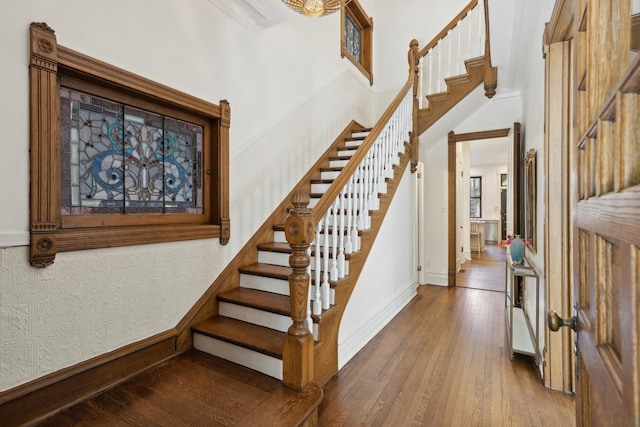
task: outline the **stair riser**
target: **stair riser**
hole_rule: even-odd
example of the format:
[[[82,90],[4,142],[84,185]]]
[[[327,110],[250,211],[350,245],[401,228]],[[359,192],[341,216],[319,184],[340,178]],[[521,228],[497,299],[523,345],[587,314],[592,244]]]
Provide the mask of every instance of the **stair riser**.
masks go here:
[[[292,323],[291,317],[240,305],[231,303],[222,300],[219,304],[219,314],[224,316],[276,330],[283,332],[287,332]]]
[[[329,167],[345,167],[348,162],[348,160],[331,160],[329,163]]]
[[[275,293],[289,296],[289,285],[287,280],[278,279],[241,273],[240,276],[240,286],[246,288]]]
[[[286,237],[284,231],[274,231],[274,242],[279,243],[287,243]],[[358,250],[360,243],[360,236],[356,237],[356,241],[352,241],[352,245],[353,249],[354,252]],[[370,216],[365,217],[365,219],[369,224],[370,222]]]
[[[266,327],[286,333],[288,329],[293,323],[292,319],[288,316],[281,315],[260,310],[227,302],[220,302],[219,309],[221,315],[257,325]],[[317,324],[313,324],[311,329],[315,340],[317,340],[318,332]],[[334,294],[332,289],[331,298],[331,302],[333,305]],[[311,296],[315,296],[315,289],[311,287],[312,291]]]
[[[344,149],[338,150],[337,153],[338,156],[346,156],[351,157],[356,153],[357,149],[356,147],[352,147],[354,148]]]
[[[321,174],[321,179],[327,179],[334,180],[339,176],[340,172],[341,171],[322,171]]]
[[[282,381],[282,375],[283,367],[282,360],[236,345],[204,335],[195,332],[193,338],[194,347],[199,350],[230,361],[250,368]]]
[[[263,251],[259,251],[258,261],[259,263],[274,264],[274,265],[289,266],[289,254]],[[313,271],[315,269],[315,257],[311,255],[310,260],[310,265]],[[324,264],[322,256],[320,259],[321,265],[320,271],[324,271]],[[348,266],[349,262],[346,259],[345,261],[346,268],[348,272]],[[330,264],[329,269],[332,268]]]

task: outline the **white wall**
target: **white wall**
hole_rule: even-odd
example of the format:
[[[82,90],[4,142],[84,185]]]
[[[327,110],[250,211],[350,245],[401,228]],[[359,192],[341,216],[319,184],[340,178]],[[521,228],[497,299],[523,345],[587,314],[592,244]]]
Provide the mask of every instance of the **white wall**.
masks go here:
[[[422,264],[426,269],[430,284],[447,285],[448,256],[447,258],[448,236],[447,231],[448,223],[447,179],[448,168],[447,161],[447,132],[452,130],[458,133],[463,133],[513,127],[513,123],[521,121],[521,97],[515,96],[482,100],[484,90],[480,87],[456,106],[439,122],[420,136],[421,151],[419,156],[425,164],[425,214],[428,222],[423,235],[426,242],[426,250]],[[471,115],[467,108],[472,108],[480,105]]]
[[[545,326],[544,322],[546,309],[545,301],[546,301],[544,269],[544,233],[545,215],[544,190],[545,186],[544,165],[545,158],[544,147],[544,96],[545,92],[544,77],[544,60],[539,49],[532,49],[523,55],[523,59],[527,73],[525,83],[522,90],[522,96],[527,102],[523,103],[523,127],[522,132],[525,152],[534,147],[537,153],[536,163],[537,167],[537,187],[536,212],[537,224],[536,229],[537,251],[533,253],[527,249],[526,256],[535,267],[540,275],[540,287],[538,320],[540,331],[544,331]],[[546,0],[538,5],[530,16],[533,21],[538,23],[534,32],[530,34],[531,39],[537,42],[540,47],[545,23],[550,19],[555,1]],[[539,347],[544,349],[544,333],[540,333],[539,340]],[[534,282],[529,279],[526,286],[533,286]],[[534,307],[534,301],[527,301],[530,307]],[[529,296],[534,294],[530,291]]]
[[[376,52],[374,59],[374,76],[377,91],[385,91],[397,88],[399,82],[406,81],[408,69],[407,55],[409,48],[409,44],[412,39],[417,39],[419,43],[419,49],[423,47],[451,21],[469,2],[468,0],[451,0],[446,2],[415,0],[392,1],[384,0],[377,0],[376,5],[376,14],[374,18],[374,48]]]
[[[338,364],[340,369],[395,316],[416,294],[417,274],[413,246],[416,233],[415,208],[416,175],[410,173],[410,167],[407,167],[369,256],[366,261],[363,270],[346,309],[340,326],[338,348]],[[398,241],[406,244],[397,245]]]
[[[367,80],[347,61],[339,56],[339,14],[315,20],[296,15],[289,21],[267,29],[256,27],[244,28],[205,0],[160,0],[153,3],[127,0],[112,0],[108,7],[79,0],[25,0],[0,7],[0,37],[11,43],[0,43],[0,55],[4,58],[0,92],[0,119],[3,130],[0,180],[3,184],[0,211],[0,391],[4,390],[174,327],[273,209],[352,118],[366,125],[372,125],[372,92]],[[213,239],[57,254],[55,265],[39,270],[28,265],[29,170],[28,73],[28,38],[30,22],[45,22],[55,30],[60,44],[214,103],[227,98],[232,105],[230,182],[231,240],[225,247]]]

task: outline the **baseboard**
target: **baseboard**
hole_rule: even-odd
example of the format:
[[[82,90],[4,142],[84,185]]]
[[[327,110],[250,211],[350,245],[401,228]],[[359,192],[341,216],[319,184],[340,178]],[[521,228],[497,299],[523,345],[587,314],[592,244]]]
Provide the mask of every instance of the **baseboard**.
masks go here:
[[[356,332],[339,344],[338,353],[338,365],[340,370],[349,361],[382,329],[415,297],[417,284],[413,281],[402,288],[404,289],[378,313],[371,313],[370,317],[361,327],[357,328]]]
[[[425,274],[426,280],[426,284],[444,286],[448,286],[448,273],[445,271],[427,271]]]
[[[0,393],[0,419],[3,427],[29,425],[34,424],[51,415],[88,398],[125,380],[175,355],[175,344],[176,332],[171,330],[137,342],[53,373]]]

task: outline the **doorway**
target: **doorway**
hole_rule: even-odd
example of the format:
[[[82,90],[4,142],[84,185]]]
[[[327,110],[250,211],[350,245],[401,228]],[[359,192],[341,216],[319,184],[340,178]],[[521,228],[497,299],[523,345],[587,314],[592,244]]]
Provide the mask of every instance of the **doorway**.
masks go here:
[[[469,212],[470,199],[464,195],[465,188],[457,187],[456,183],[463,172],[458,169],[459,159],[459,143],[467,142],[476,143],[480,141],[501,138],[507,138],[506,160],[507,166],[505,203],[502,202],[502,195],[500,191],[503,181],[502,173],[490,172],[492,180],[491,188],[495,193],[495,198],[489,206],[489,216],[491,221],[487,230],[487,221],[483,221],[484,235],[483,240],[493,240],[498,244],[502,239],[503,229],[505,236],[517,233],[519,228],[518,212],[519,194],[519,168],[513,166],[518,164],[520,149],[520,123],[514,123],[513,128],[498,129],[486,131],[456,134],[452,130],[448,135],[448,273],[448,287],[456,287],[460,253],[464,251],[464,244],[469,248],[470,215],[467,215],[469,222],[465,221],[459,225],[458,216],[458,209],[465,209]],[[464,235],[464,239],[457,238],[460,232]],[[492,239],[487,239],[487,232],[491,233]],[[501,212],[504,205],[504,220]],[[460,241],[465,242],[461,248]],[[467,258],[471,259],[471,252]]]

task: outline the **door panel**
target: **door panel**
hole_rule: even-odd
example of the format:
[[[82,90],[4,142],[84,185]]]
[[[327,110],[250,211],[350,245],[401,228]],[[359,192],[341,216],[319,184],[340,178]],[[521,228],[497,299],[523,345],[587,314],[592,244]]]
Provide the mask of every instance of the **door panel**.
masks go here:
[[[577,333],[576,406],[577,426],[631,426],[640,424],[638,349],[638,308],[639,304],[638,259],[640,244],[640,131],[639,123],[640,60],[630,61],[629,31],[631,19],[630,0],[614,0],[607,2],[585,0],[578,2],[577,31],[573,36],[576,44],[575,71],[576,84],[575,105],[577,110],[575,116],[576,155],[574,189],[577,199],[573,208],[575,229],[573,247],[575,296],[578,324]]]

